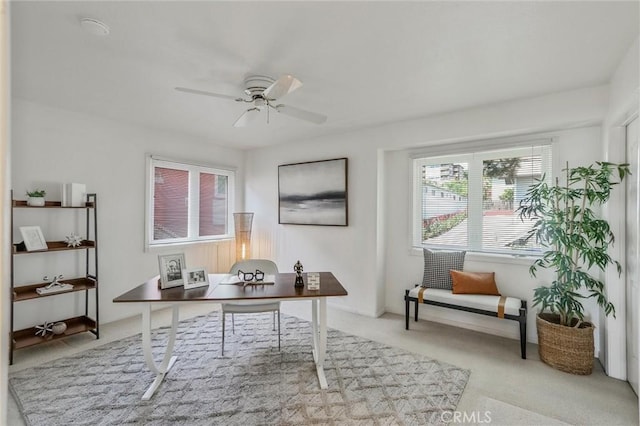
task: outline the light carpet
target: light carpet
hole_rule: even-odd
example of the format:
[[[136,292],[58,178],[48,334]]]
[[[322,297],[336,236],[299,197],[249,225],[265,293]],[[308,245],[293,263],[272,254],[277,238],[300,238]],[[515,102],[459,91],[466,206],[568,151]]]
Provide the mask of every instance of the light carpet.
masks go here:
[[[277,333],[272,330],[271,314],[235,315],[235,335],[228,320],[224,356],[220,354],[221,334],[219,312],[180,321],[174,353],[178,359],[151,400],[142,402],[141,397],[154,378],[144,362],[140,335],[107,344],[84,352],[11,374],[8,382],[28,425],[117,425],[126,424],[163,425],[293,425],[316,424],[355,425],[409,425],[444,424],[448,413],[455,410],[469,377],[469,371],[419,355],[335,330],[328,330],[328,344],[325,371],[329,388],[320,390],[311,351],[312,337],[310,322],[282,314],[282,351],[277,349]],[[157,359],[161,358],[168,333],[167,327],[153,331],[154,352]]]
[[[477,426],[490,424],[492,426],[511,426],[515,425],[524,426],[570,426],[569,424],[556,419],[515,406],[492,398],[482,397],[480,400],[480,408],[471,414],[476,414],[478,422],[469,422],[468,426]]]

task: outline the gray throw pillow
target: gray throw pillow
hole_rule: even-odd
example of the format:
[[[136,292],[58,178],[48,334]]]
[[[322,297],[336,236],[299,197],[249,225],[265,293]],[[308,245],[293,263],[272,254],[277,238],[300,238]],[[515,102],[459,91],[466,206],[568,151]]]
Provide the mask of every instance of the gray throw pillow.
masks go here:
[[[449,271],[452,270],[462,271],[463,269],[466,251],[434,251],[424,248],[424,271],[422,287],[425,287],[452,290],[452,279]]]

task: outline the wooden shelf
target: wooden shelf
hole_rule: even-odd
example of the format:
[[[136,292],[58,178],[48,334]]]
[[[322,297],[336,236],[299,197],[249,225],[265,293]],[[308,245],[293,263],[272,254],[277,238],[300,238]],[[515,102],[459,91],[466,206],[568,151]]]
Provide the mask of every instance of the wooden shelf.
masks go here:
[[[79,209],[94,208],[94,202],[88,202],[83,206],[71,207],[65,206],[63,207],[61,201],[45,201],[45,205],[40,207],[31,206],[27,205],[27,200],[12,200],[12,206],[16,208],[31,208],[35,209],[52,208],[75,209]]]
[[[14,350],[36,345],[61,338],[71,335],[94,330],[96,329],[96,321],[86,316],[81,316],[57,321],[55,322],[64,322],[68,325],[66,331],[62,334],[58,335],[54,335],[50,333],[43,337],[35,335],[37,329],[33,327],[13,332],[13,348]]]
[[[13,301],[16,302],[32,299],[41,298],[82,291],[96,288],[96,284],[95,280],[87,277],[83,277],[81,278],[67,279],[59,281],[62,283],[67,283],[73,285],[73,289],[54,293],[50,293],[41,295],[37,293],[36,289],[47,285],[49,283],[41,283],[16,287],[13,288]]]
[[[82,244],[77,247],[69,247],[65,241],[46,241],[48,249],[44,250],[26,251],[16,251],[16,244],[13,245],[13,254],[16,255],[52,252],[58,251],[81,250],[86,249],[95,248],[95,242],[88,240],[83,240]]]

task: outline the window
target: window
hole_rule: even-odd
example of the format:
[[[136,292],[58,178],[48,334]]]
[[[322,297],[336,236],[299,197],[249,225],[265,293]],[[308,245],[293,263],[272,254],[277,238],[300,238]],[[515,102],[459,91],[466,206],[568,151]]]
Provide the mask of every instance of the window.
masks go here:
[[[540,143],[535,146],[524,146],[487,151],[418,158],[413,159],[414,182],[413,235],[413,246],[500,253],[533,253],[541,251],[534,238],[527,240],[526,235],[533,225],[530,220],[521,221],[516,211],[529,186],[544,175],[549,180],[551,176],[551,142]]]
[[[233,237],[230,227],[231,209],[233,205],[234,183],[235,172],[233,171],[176,162],[149,157],[147,215],[147,246],[213,240]]]

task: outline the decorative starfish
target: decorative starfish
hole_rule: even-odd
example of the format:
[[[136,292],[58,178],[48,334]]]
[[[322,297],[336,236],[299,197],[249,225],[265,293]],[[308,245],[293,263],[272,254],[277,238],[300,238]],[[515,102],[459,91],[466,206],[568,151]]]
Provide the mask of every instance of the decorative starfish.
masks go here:
[[[35,327],[37,330],[35,334],[36,336],[40,336],[45,337],[48,332],[52,332],[52,325],[54,324],[46,321],[43,325],[38,325]]]
[[[83,240],[80,236],[73,233],[70,235],[65,237],[65,240],[69,248],[70,247],[79,247],[81,244]]]

